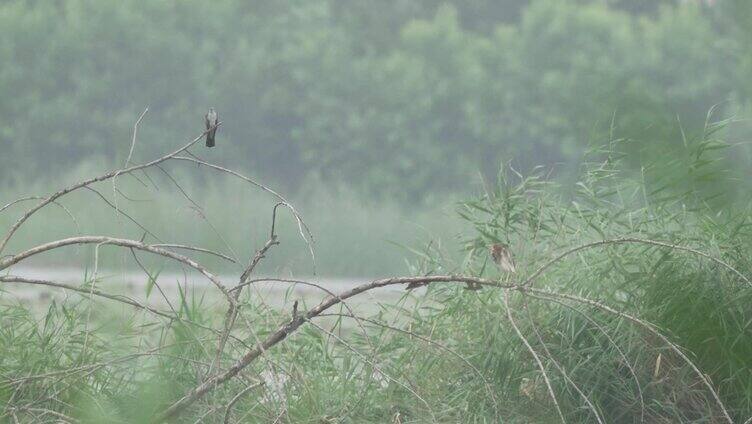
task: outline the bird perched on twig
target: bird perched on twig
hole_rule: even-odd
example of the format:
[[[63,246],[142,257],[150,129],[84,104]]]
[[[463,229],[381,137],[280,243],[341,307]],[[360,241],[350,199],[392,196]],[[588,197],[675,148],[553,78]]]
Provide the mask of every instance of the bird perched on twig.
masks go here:
[[[490,250],[493,261],[496,263],[500,270],[510,273],[516,273],[516,268],[509,248],[506,244],[500,243],[496,243],[490,246]]]
[[[511,273],[517,272],[509,247],[505,244],[501,243],[496,243],[489,246],[489,250],[493,261],[501,271]],[[467,282],[466,290],[479,290],[482,288],[481,284],[474,282]],[[485,270],[485,263],[484,268]]]
[[[218,123],[218,115],[214,109],[215,108],[210,108],[205,117],[206,130],[209,130],[206,135],[206,146],[211,148],[215,146],[215,137],[217,129],[216,126]]]

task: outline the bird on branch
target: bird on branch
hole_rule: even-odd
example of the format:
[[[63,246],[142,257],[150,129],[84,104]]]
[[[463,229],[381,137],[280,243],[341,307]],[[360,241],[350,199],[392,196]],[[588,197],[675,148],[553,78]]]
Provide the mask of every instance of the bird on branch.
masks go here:
[[[501,271],[508,273],[515,273],[516,269],[510,249],[506,244],[500,243],[496,243],[489,246],[489,252],[493,261]],[[465,288],[468,290],[479,290],[483,287],[477,283],[468,282]]]
[[[499,268],[501,270],[508,273],[515,273],[516,269],[514,261],[511,252],[509,248],[506,244],[500,243],[496,243],[490,246],[490,251],[494,262]]]

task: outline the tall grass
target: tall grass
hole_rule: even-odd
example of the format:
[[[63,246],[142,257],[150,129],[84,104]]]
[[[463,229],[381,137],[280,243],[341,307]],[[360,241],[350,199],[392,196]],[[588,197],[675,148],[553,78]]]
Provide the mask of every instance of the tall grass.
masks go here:
[[[750,211],[744,204],[734,205],[722,200],[728,195],[726,171],[717,167],[724,145],[712,135],[718,127],[713,124],[696,140],[687,140],[686,149],[647,164],[639,176],[623,171],[618,142],[589,154],[581,178],[572,191],[535,175],[524,177],[508,170],[501,171],[496,190],[461,204],[458,213],[475,226],[476,236],[466,238],[467,257],[460,266],[470,274],[496,276],[496,270],[490,268],[485,247],[494,242],[507,242],[518,257],[521,278],[528,278],[538,267],[566,249],[596,241],[629,237],[658,241],[695,250],[721,260],[747,276],[752,275]],[[703,256],[681,249],[638,243],[614,243],[578,252],[547,269],[532,284],[553,293],[564,293],[595,301],[644,320],[669,337],[715,384],[725,406],[740,423],[752,414],[752,287],[734,273]],[[562,297],[525,293],[512,295],[510,313],[532,347],[540,355],[564,415],[571,422],[596,422],[596,413],[605,422],[722,422],[723,414],[688,363],[652,333],[600,308]],[[429,292],[444,308],[422,321],[436,339],[455,345],[483,369],[504,395],[509,420],[523,416],[537,422],[558,421],[554,406],[547,392],[541,371],[505,316],[507,307],[502,296],[492,291],[466,296],[453,287],[434,287]],[[465,398],[486,399],[482,391],[463,386]],[[428,372],[436,378],[439,369]]]
[[[128,216],[118,213],[93,192],[86,190],[70,194],[56,207],[41,211],[16,237],[10,247],[15,250],[77,233],[132,237],[146,232],[130,220],[129,215],[151,232],[145,235],[146,240],[157,243],[154,237],[176,243],[199,245],[245,259],[266,241],[275,199],[223,175],[207,175],[207,170],[175,167],[166,169],[174,179],[180,181],[185,195],[163,174],[151,172],[149,178],[139,174],[139,181],[127,176],[118,177],[115,191],[111,182],[101,183],[94,188]],[[374,277],[407,273],[404,246],[420,245],[432,239],[453,243],[462,230],[468,228],[452,211],[450,198],[417,207],[407,207],[383,200],[372,200],[351,190],[312,185],[314,189],[301,191],[297,199],[289,199],[301,213],[315,236],[316,267],[300,238],[295,220],[283,215],[278,224],[282,244],[262,265],[265,273],[308,276],[315,273],[329,277]],[[100,171],[85,167],[51,180],[38,181],[23,187],[13,186],[3,188],[0,207],[15,199],[33,195],[45,195],[62,181],[73,182]],[[93,249],[80,249],[60,255],[47,255],[39,266],[72,266],[91,265]],[[100,260],[105,267],[138,269],[130,254],[104,248]],[[8,228],[24,210],[34,204],[34,200],[12,206],[0,214],[0,228]],[[217,271],[235,272],[236,268],[206,256],[203,260]],[[143,258],[152,269],[170,266]]]
[[[416,274],[459,273],[512,282],[531,281],[527,288],[467,290],[455,284],[432,284],[388,305],[374,300],[377,312],[354,319],[347,307],[311,321],[236,377],[193,405],[179,422],[463,422],[596,422],[623,423],[726,422],[726,413],[739,423],[752,416],[752,289],[746,280],[752,276],[752,234],[749,205],[722,202],[726,177],[714,159],[723,149],[710,127],[700,138],[687,141],[685,151],[644,166],[638,173],[624,171],[619,140],[590,153],[582,165],[581,179],[570,188],[538,175],[523,176],[503,168],[495,185],[475,198],[458,204],[456,213],[467,225],[460,254],[450,254],[440,242],[414,248],[410,270]],[[22,306],[6,304],[0,312],[1,419],[22,422],[142,422],[201,381],[213,356],[216,335],[206,326],[219,326],[223,315],[196,293],[181,292],[176,308],[182,321],[162,322],[140,313],[71,295],[67,302],[51,304],[41,318]],[[241,300],[243,314],[226,355],[236,358],[290,317],[292,296],[283,310],[270,309],[247,293]],[[264,236],[268,218],[246,219],[245,209],[258,210],[263,205],[240,197],[225,198],[206,190],[207,215],[218,222],[244,222],[248,229],[225,235],[231,246],[249,244],[245,237],[257,227],[259,241]],[[517,274],[501,274],[488,259],[487,246],[497,241],[509,244],[517,263]],[[342,243],[342,255],[368,255],[352,247],[366,236],[345,233],[364,226],[368,218],[349,228],[334,218],[332,243]],[[152,208],[151,223],[168,233],[174,217]],[[335,201],[329,198],[308,211],[319,209],[323,218]],[[282,248],[273,255],[289,256]],[[354,202],[348,212],[359,213]],[[207,243],[216,236],[205,232]]]

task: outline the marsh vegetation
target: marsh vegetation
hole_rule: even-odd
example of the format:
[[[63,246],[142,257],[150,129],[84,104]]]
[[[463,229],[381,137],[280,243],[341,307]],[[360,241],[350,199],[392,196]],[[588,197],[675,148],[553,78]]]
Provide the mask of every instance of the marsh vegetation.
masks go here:
[[[586,1],[514,0],[474,2],[391,0],[379,7],[365,1],[249,2],[127,2],[69,0],[58,2],[3,2],[0,7],[0,94],[0,137],[0,423],[271,422],[284,423],[561,422],[624,423],[752,423],[752,199],[750,195],[750,3],[745,1]],[[514,258],[514,267],[495,265],[488,247],[504,244]],[[215,106],[221,122],[204,132],[203,113]],[[216,130],[216,148],[204,148],[205,132]]]

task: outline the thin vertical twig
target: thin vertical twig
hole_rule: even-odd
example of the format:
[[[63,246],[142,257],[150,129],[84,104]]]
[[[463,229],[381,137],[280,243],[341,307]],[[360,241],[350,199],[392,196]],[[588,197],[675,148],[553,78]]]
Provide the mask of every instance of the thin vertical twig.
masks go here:
[[[549,395],[553,402],[556,410],[563,424],[567,422],[560,407],[551,383],[544,366],[539,356],[535,350],[530,344],[526,337],[522,333],[518,327],[513,317],[509,303],[509,295],[508,290],[504,289],[502,298],[508,319],[519,338],[533,357],[541,373],[548,390]]]
[[[264,385],[265,384],[264,380],[254,385],[249,385],[245,388],[236,394],[227,405],[225,408],[225,413],[223,421],[224,424],[228,424],[230,422],[231,412],[233,407],[238,400],[248,392]]]

